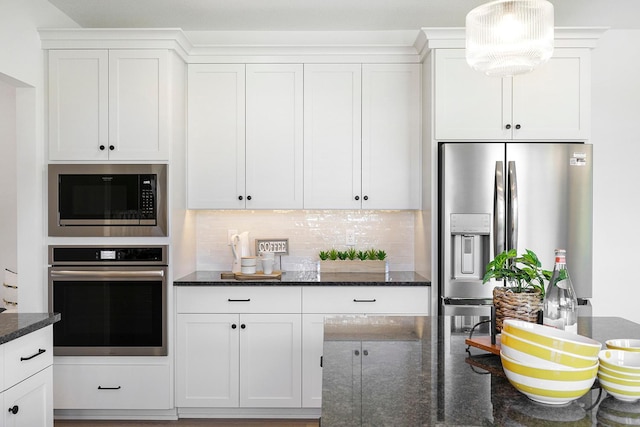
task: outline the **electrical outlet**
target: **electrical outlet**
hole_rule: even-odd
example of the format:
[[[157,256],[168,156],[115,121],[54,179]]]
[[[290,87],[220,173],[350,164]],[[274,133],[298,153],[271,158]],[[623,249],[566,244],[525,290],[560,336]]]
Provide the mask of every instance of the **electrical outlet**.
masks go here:
[[[232,236],[235,234],[237,234],[237,230],[235,229],[228,229],[227,244],[227,246],[231,246],[232,241],[231,240]]]
[[[355,246],[355,231],[352,229],[347,229],[346,232],[346,245],[349,246]]]

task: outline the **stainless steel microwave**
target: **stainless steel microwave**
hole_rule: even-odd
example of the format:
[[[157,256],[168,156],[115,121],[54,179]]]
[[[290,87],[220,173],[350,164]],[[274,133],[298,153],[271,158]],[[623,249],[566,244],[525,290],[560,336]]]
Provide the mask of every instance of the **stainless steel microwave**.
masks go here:
[[[48,169],[48,224],[49,236],[167,236],[166,164],[49,164]]]

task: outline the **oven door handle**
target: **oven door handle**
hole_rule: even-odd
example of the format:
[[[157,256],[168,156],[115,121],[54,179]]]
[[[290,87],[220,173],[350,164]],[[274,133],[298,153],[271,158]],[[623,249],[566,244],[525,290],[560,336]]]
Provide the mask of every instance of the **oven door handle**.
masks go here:
[[[115,271],[85,270],[52,270],[49,274],[53,277],[87,277],[110,278],[114,278],[133,277],[137,278],[142,277],[164,277],[164,270],[145,270],[127,271],[119,270]]]

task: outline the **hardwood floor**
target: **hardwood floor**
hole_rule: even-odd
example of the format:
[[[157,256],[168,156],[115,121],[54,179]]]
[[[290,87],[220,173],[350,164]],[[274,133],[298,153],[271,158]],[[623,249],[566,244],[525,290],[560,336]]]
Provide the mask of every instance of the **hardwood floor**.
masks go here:
[[[111,421],[99,420],[55,420],[54,427],[173,427],[259,427],[319,427],[319,421],[315,419],[307,420],[279,419],[268,420],[262,419],[182,419],[175,421],[125,421],[115,420]]]

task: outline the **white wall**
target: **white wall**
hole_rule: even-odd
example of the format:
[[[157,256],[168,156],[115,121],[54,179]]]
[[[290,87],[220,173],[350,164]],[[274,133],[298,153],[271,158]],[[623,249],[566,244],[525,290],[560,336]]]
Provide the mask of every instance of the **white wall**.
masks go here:
[[[17,268],[19,276],[18,283],[20,290],[18,302],[20,311],[43,311],[46,307],[46,266],[43,220],[44,216],[43,199],[44,141],[43,136],[44,122],[44,70],[43,55],[37,30],[41,27],[77,27],[76,24],[45,0],[0,0],[0,76],[5,83],[16,88],[15,109],[15,156],[19,165],[15,182],[17,205]]]
[[[593,273],[594,292],[593,297],[594,315],[607,316],[620,316],[640,323],[640,311],[637,306],[640,299],[640,286],[638,268],[640,264],[640,230],[637,224],[640,175],[640,56],[640,30],[610,30],[604,34],[593,53],[592,84],[592,142],[594,146],[594,250]]]

